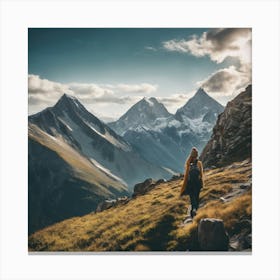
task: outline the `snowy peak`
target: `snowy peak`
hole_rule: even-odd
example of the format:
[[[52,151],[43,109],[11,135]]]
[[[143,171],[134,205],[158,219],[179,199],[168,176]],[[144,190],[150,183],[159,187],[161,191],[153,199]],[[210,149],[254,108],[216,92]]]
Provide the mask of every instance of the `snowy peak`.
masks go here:
[[[118,134],[122,135],[129,129],[133,130],[140,126],[150,128],[153,123],[158,119],[168,118],[172,116],[167,110],[164,105],[155,98],[154,97],[148,98],[145,97],[135,104],[117,121],[109,124],[111,128],[113,128]]]
[[[70,109],[79,109],[83,110],[85,109],[83,105],[81,104],[77,98],[68,94],[64,93],[60,99],[57,102],[54,106],[53,108],[61,110]]]
[[[78,99],[70,95],[64,94],[53,107],[50,107],[36,114],[29,117],[29,122],[35,124],[44,131],[53,136],[61,136],[68,141],[74,143],[75,146],[78,142],[77,148],[81,149],[85,154],[87,150],[92,150],[92,139],[99,143],[107,143],[108,145],[112,145],[122,150],[129,151],[131,148],[125,141],[104,123],[92,114],[80,103]]]
[[[128,112],[124,114],[122,118],[128,115],[129,114],[137,112],[146,112],[152,114],[155,118],[160,117],[166,117],[170,116],[170,114],[162,103],[159,103],[157,99],[153,97],[149,98],[144,97],[144,98],[137,103],[133,106],[132,106],[130,110],[126,111]]]
[[[199,88],[193,97],[190,99],[188,101],[184,106],[178,109],[175,115],[177,119],[182,121],[185,117],[189,118],[190,119],[196,119],[200,118],[203,119],[205,115],[210,113],[216,117],[224,110],[224,107],[214,99],[207,94],[202,88]]]
[[[142,100],[143,104],[147,104],[151,107],[156,106],[161,106],[162,104],[158,102],[159,101],[155,98],[153,97],[149,98],[145,97],[139,102],[141,102]]]

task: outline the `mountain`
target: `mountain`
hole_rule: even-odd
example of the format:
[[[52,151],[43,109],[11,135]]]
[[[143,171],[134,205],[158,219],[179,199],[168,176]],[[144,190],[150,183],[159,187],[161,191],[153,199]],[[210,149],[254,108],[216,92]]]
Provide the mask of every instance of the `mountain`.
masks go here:
[[[157,99],[152,97],[153,98],[144,98],[131,107],[118,121],[110,123],[109,126],[114,130],[120,135],[124,135],[127,130],[136,130],[140,128],[147,129],[152,129],[155,121],[161,122],[159,120],[168,118],[173,116],[167,111],[164,105],[158,102]]]
[[[211,97],[201,88],[198,89],[198,90],[192,98],[182,107],[178,109],[175,115],[175,118],[181,121],[183,121],[187,118],[189,120],[199,119],[204,122],[206,121],[211,123],[215,123],[216,119],[221,112],[223,112],[224,108],[224,107]]]
[[[73,216],[83,215],[94,210],[99,202],[107,198],[112,198],[128,194],[127,186],[122,180],[100,168],[91,161],[76,150],[61,137],[54,137],[44,131],[34,124],[29,123],[28,130],[28,230],[29,234],[37,230],[46,226]]]
[[[127,183],[128,187],[131,188],[137,183],[148,177],[152,177],[156,179],[163,178],[169,178],[173,174],[160,166],[156,166],[143,159],[122,137],[118,135],[109,127],[89,112],[86,109],[76,98],[64,94],[54,107],[48,108],[39,113],[29,117],[29,122],[38,126],[41,130],[56,138],[62,138],[68,144],[100,168],[120,178]]]
[[[29,251],[69,251],[74,252],[89,251],[93,252],[132,251],[183,251],[197,251],[201,250],[198,243],[197,228],[201,218],[215,218],[222,219],[229,237],[229,251],[251,251],[252,246],[251,231],[252,202],[251,183],[251,162],[243,161],[227,167],[205,171],[205,186],[201,192],[200,207],[194,220],[190,223],[186,219],[190,202],[188,197],[178,198],[183,178],[182,177],[165,182],[158,183],[150,186],[148,191],[143,195],[139,195],[125,203],[97,213],[91,213],[82,217],[75,217],[45,228],[29,236],[28,241]],[[212,230],[208,236],[214,236]]]
[[[193,98],[190,99],[182,108],[178,110],[175,116],[169,113],[165,107],[155,98],[144,98],[134,105],[117,121],[109,124],[110,127],[118,133],[122,135],[124,139],[128,142],[148,161],[156,165],[164,166],[176,172],[183,172],[185,160],[191,148],[195,146],[201,151],[209,139],[218,114],[223,110],[223,106],[217,102],[201,89],[199,89]]]
[[[100,201],[109,198],[114,198],[129,194],[135,184],[140,182],[149,177],[156,179],[163,178],[169,179],[174,173],[165,168],[153,164],[143,159],[135,149],[100,120],[86,110],[84,106],[75,98],[65,94],[60,99],[55,105],[29,117],[28,132],[28,169],[29,179],[28,184],[29,206],[29,233],[55,222],[74,216],[81,215],[94,211]]]
[[[185,155],[182,150],[179,143],[174,139],[168,135],[167,131],[158,131],[141,128],[137,130],[128,130],[124,135],[124,137],[146,160],[152,163],[159,165],[164,166],[176,172],[181,172],[183,166],[182,164],[185,160]]]
[[[219,116],[215,126],[214,126],[211,138],[205,147],[201,155],[201,159],[206,167],[215,166],[222,166],[236,161],[240,161],[246,158],[251,158],[252,150],[251,152],[252,144],[252,87],[250,84],[247,88],[231,101],[227,105],[223,113]]]

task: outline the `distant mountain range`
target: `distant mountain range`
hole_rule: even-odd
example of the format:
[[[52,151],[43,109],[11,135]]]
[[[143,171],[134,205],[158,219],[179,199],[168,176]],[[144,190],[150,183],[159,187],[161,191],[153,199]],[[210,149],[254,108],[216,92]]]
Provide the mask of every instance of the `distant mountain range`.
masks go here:
[[[223,111],[224,107],[208,95],[201,87],[192,98],[182,107],[178,109],[175,115],[169,113],[163,104],[159,103],[156,98],[144,98],[134,105],[118,120],[107,124],[128,142],[148,161],[160,166],[164,166],[176,172],[183,172],[184,163],[191,148],[195,145],[200,151],[209,139],[214,125],[219,114]]]
[[[92,114],[74,97],[64,94],[55,105],[29,117],[28,152],[29,198],[29,233],[60,220],[94,211],[98,203],[107,198],[112,198],[127,195],[131,192],[135,184],[149,178],[158,179],[163,178],[168,179],[178,172],[182,172],[186,158],[192,146],[202,149],[209,139],[218,115],[223,111],[223,107],[200,88],[195,95],[181,108],[173,115],[168,112],[164,105],[158,102],[156,98],[144,98],[133,106],[116,122],[105,124]]]

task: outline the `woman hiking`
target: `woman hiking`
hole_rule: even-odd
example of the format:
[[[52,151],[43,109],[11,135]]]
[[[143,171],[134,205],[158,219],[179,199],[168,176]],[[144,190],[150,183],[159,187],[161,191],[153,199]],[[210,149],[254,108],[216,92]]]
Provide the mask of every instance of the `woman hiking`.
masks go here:
[[[180,195],[181,196],[188,194],[190,196],[191,206],[191,217],[193,218],[196,214],[197,210],[199,206],[199,197],[200,191],[204,184],[203,179],[203,167],[202,162],[198,160],[198,150],[194,147],[193,147],[187,160],[186,159],[185,167],[185,171],[183,183],[181,188]]]

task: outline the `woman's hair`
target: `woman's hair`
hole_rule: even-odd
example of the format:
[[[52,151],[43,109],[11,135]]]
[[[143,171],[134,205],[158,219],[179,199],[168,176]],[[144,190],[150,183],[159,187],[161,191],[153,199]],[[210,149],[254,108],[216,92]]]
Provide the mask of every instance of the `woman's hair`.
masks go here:
[[[196,147],[193,147],[191,151],[187,160],[188,163],[190,163],[197,159],[198,157],[198,151]]]

